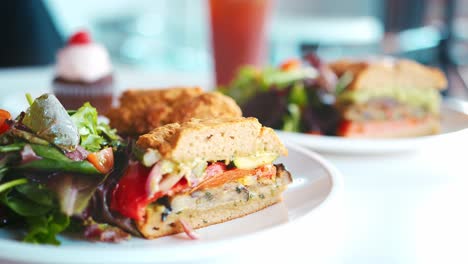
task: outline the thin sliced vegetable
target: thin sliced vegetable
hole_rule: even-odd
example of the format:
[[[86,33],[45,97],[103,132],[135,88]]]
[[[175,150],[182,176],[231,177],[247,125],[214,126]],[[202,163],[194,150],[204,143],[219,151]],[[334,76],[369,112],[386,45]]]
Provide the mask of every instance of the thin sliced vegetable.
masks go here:
[[[200,236],[196,233],[192,227],[184,219],[180,218],[179,221],[183,229],[183,230],[187,235],[190,239],[194,240],[199,239]]]

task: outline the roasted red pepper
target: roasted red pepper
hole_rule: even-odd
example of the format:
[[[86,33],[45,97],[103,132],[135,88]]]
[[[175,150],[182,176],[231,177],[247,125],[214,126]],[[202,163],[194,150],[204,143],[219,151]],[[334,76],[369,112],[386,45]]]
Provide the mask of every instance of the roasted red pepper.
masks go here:
[[[143,218],[145,214],[145,209],[147,205],[162,196],[158,193],[155,194],[151,197],[149,197],[146,190],[147,179],[150,171],[150,169],[138,163],[131,163],[115,188],[113,192],[111,203],[111,209],[117,211],[127,217],[138,220]]]

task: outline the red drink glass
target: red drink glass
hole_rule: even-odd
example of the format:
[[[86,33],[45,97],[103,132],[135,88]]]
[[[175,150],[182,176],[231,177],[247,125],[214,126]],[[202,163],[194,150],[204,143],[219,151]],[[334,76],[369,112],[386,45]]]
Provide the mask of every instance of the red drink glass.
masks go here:
[[[267,53],[266,44],[267,24],[272,4],[272,0],[209,0],[212,36],[212,44],[217,85],[227,85],[232,79],[240,66],[246,65],[261,66],[264,64]]]

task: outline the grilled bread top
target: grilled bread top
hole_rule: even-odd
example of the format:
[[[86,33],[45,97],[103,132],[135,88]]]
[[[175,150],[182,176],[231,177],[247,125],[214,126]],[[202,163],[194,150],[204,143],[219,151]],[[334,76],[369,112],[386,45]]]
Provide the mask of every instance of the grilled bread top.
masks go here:
[[[383,87],[402,88],[431,89],[435,89],[442,90],[446,88],[447,82],[445,75],[439,69],[425,66],[411,60],[386,58],[386,59],[367,61],[339,60],[328,64],[339,77],[346,72],[350,72],[353,76],[353,80],[345,90],[352,91],[363,89],[378,89]]]
[[[273,129],[261,125],[256,118],[219,118],[217,119],[192,119],[187,122],[170,124],[156,128],[147,134],[140,136],[137,142],[137,146],[142,149],[155,149],[160,153],[163,158],[172,160],[178,162],[190,161],[199,158],[210,161],[225,160],[231,160],[235,157],[245,157],[254,155],[260,153],[276,153],[279,155],[287,155],[287,151],[285,147],[279,139]]]

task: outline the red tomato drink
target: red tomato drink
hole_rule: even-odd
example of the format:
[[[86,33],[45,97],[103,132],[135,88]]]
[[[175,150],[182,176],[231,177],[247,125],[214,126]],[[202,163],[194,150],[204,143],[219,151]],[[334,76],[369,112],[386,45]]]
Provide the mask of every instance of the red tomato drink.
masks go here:
[[[210,0],[210,6],[212,37],[212,44],[217,85],[226,85],[231,81],[239,67],[247,64],[257,66],[261,66],[264,62],[266,58],[266,36],[267,30],[266,26],[272,5],[272,0]]]

